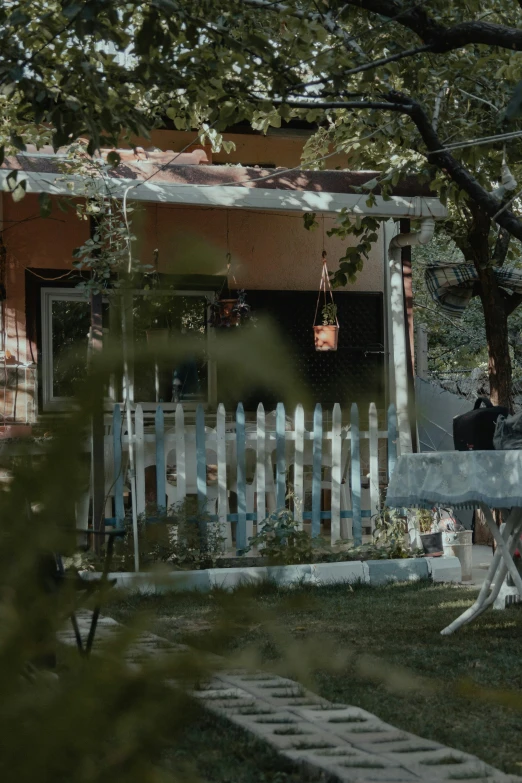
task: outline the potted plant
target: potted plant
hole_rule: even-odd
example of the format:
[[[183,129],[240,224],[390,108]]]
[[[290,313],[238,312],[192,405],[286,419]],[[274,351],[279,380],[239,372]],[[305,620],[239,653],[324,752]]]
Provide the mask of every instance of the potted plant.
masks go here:
[[[316,351],[333,351],[337,350],[338,340],[338,334],[339,328],[337,318],[337,305],[333,302],[324,305],[322,309],[322,325],[313,326],[315,347]]]
[[[210,312],[209,325],[215,328],[226,328],[237,327],[249,320],[251,316],[251,308],[246,302],[246,294],[244,290],[239,290],[236,298],[220,298],[217,294],[215,299],[210,306]]]

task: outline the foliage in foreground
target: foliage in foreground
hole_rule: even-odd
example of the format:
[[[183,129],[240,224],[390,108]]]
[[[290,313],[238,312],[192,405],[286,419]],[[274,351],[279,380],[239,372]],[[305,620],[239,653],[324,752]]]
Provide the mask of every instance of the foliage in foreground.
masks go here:
[[[98,395],[115,363],[115,356],[108,349],[79,388],[76,411],[54,426],[51,438],[46,439],[39,457],[29,452],[10,459],[9,478],[0,491],[0,748],[0,779],[9,783],[69,783],[72,777],[80,783],[164,783],[168,781],[190,782],[195,776],[181,764],[169,770],[161,763],[167,746],[175,746],[180,733],[191,721],[191,703],[185,692],[207,678],[219,662],[198,652],[160,657],[130,668],[127,662],[138,634],[147,627],[147,622],[133,623],[105,644],[101,656],[81,657],[75,650],[58,652],[58,678],[41,668],[52,665],[56,647],[56,633],[67,624],[70,613],[80,603],[89,609],[96,599],[79,590],[75,579],[64,579],[58,587],[54,577],[53,552],[72,558],[78,547],[78,535],[75,528],[75,504],[81,497],[89,483],[89,461],[83,447],[88,440],[91,417],[97,411]],[[257,379],[264,372],[268,349],[261,330],[255,333],[261,349],[256,358],[257,368],[244,370]],[[223,346],[223,361],[236,366],[235,383],[244,384],[241,372],[242,349],[233,354]],[[241,335],[231,345],[240,348]],[[283,371],[280,376],[289,382],[289,375]],[[174,680],[176,688],[166,685]]]

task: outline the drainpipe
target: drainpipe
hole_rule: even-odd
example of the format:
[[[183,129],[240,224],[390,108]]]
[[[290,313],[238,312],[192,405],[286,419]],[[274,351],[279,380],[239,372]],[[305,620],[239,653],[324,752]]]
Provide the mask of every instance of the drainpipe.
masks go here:
[[[406,325],[404,316],[403,281],[401,249],[406,246],[425,245],[433,238],[435,226],[435,218],[425,218],[422,222],[419,232],[395,235],[389,244],[388,257],[390,276],[390,298],[395,389],[395,401],[397,412],[399,439],[399,454],[411,453],[412,449],[411,427],[409,419],[408,404],[408,370]]]

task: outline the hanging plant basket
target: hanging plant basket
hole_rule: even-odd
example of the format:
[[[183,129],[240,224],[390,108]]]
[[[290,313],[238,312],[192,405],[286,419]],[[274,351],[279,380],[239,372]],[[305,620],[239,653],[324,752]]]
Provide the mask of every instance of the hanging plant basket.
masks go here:
[[[324,250],[322,256],[323,262],[322,271],[314,320],[313,328],[315,348],[316,351],[336,351],[338,346],[338,340],[339,324],[337,318],[337,306],[334,301],[333,294],[329,278],[325,251]],[[317,324],[321,295],[323,298],[323,305],[321,309],[321,317],[322,323]]]
[[[244,291],[238,291],[238,298],[217,298],[210,306],[210,316],[209,323],[213,328],[224,329],[238,327],[251,319],[251,308],[246,302],[246,295]]]

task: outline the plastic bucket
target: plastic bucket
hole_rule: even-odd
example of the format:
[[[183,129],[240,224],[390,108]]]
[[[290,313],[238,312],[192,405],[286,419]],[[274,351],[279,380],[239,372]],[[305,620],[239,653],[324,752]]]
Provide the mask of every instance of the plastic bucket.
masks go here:
[[[461,531],[457,532],[442,532],[443,550],[445,556],[455,556],[459,559],[461,566],[462,581],[470,581],[472,577],[472,531]]]

